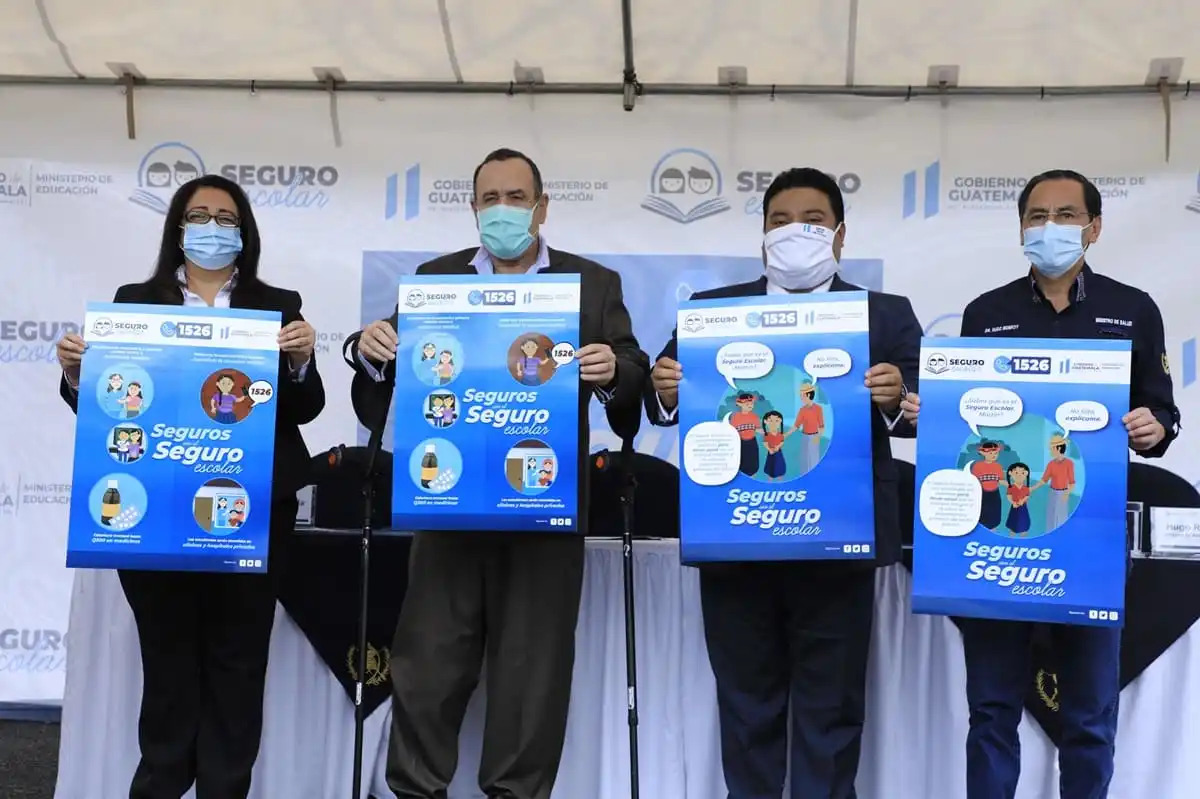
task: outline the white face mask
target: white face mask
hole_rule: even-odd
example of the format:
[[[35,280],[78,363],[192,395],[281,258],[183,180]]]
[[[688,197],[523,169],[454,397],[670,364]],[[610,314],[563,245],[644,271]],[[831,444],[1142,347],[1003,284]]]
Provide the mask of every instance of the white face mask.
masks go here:
[[[833,252],[833,243],[837,231],[822,226],[800,223],[793,223],[769,230],[764,236],[764,250],[766,258],[766,273],[768,281],[786,290],[795,291],[811,290],[830,279],[837,272],[838,264]]]

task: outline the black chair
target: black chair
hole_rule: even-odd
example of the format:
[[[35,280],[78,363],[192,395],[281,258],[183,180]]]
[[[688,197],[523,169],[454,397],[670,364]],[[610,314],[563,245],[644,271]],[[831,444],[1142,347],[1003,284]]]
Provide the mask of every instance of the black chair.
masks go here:
[[[634,453],[633,472],[637,485],[634,497],[633,537],[638,538],[680,538],[680,484],[679,469],[664,460],[642,453]],[[591,479],[589,515],[589,533],[594,536],[620,537],[624,531],[620,495],[620,479],[623,472],[622,454],[605,452],[594,455],[591,460]]]

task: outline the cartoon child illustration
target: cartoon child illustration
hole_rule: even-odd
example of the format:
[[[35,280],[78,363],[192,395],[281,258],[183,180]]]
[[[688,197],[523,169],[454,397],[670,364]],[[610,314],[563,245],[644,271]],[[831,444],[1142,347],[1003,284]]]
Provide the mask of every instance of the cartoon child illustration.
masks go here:
[[[227,373],[219,376],[216,381],[216,391],[209,400],[209,414],[214,421],[223,424],[236,424],[237,419],[233,411],[236,404],[246,400],[246,396],[235,397],[232,393],[235,383],[233,375]]]
[[[430,398],[430,419],[434,427],[441,427],[445,426],[443,417],[444,397],[437,395]]]
[[[233,508],[228,517],[228,526],[236,528],[240,527],[244,524],[246,516],[246,500],[243,498],[239,498],[234,501]]]
[[[126,389],[126,395],[117,400],[125,409],[125,417],[129,419],[136,418],[141,412],[144,399],[142,393],[142,385],[138,382],[134,381],[129,383]]]
[[[434,359],[436,352],[436,346],[431,342],[425,342],[422,347],[422,355],[421,362],[432,360]]]
[[[527,338],[520,343],[520,349],[523,355],[517,358],[514,376],[522,385],[533,386],[540,385],[539,370],[543,365],[550,363],[550,359],[539,356],[539,344],[534,338]]]
[[[220,527],[229,527],[230,510],[228,506],[228,499],[223,496],[217,499],[214,516],[214,525]]]
[[[178,160],[174,166],[174,172],[177,185],[181,186],[199,176],[199,169],[193,164],[186,161]]]
[[[971,472],[981,484],[982,492],[979,517],[979,524],[994,531],[1001,523],[1001,499],[998,487],[1005,485],[1005,472],[1003,466],[997,462],[1001,449],[999,443],[983,439],[976,449],[982,459],[971,464]]]
[[[1029,510],[1027,505],[1031,492],[1028,482],[1031,469],[1025,464],[1018,461],[1007,468],[1007,494],[1010,504],[1005,526],[1014,536],[1023,536],[1027,534],[1031,525]]]
[[[453,358],[453,353],[448,349],[444,349],[439,354],[437,362],[431,369],[437,376],[439,380],[439,384],[444,385],[450,383],[454,375],[455,368]]]
[[[782,449],[785,439],[793,433],[794,429],[783,432],[783,417],[780,412],[773,410],[763,415],[762,420],[764,429],[763,440],[768,453],[765,464],[764,470],[769,482],[773,482],[783,477],[787,468]]]
[[[456,419],[456,411],[455,407],[456,403],[455,397],[451,394],[442,398],[442,407],[441,411],[442,427],[448,427],[452,425]]]
[[[542,469],[539,474],[537,482],[538,487],[546,488],[550,486],[552,481],[552,471],[549,469]]]
[[[663,170],[659,175],[659,182],[658,193],[663,194],[670,194],[683,193],[685,186],[685,177],[683,173],[680,169],[674,167],[670,167]]]
[[[134,429],[129,432],[128,461],[131,462],[139,460],[143,453],[143,432],[139,429]]]
[[[821,406],[815,402],[815,387],[812,382],[807,381],[801,384],[799,392],[801,405],[789,434],[800,430],[802,435],[800,473],[804,474],[812,470],[820,460],[820,440],[825,428],[823,410]]]
[[[120,430],[116,432],[115,440],[116,452],[118,461],[124,463],[129,461],[130,435],[129,431],[125,430]]]
[[[712,174],[708,170],[697,167],[691,167],[688,171],[688,184],[691,191],[697,194],[705,194],[712,190],[714,185],[714,179]]]
[[[1067,441],[1063,435],[1056,433],[1050,437],[1049,446],[1051,458],[1047,463],[1041,478],[1031,489],[1036,490],[1044,485],[1049,484],[1051,491],[1046,510],[1046,532],[1050,532],[1065,523],[1068,517],[1070,492],[1075,486],[1074,462],[1065,456]]]
[[[146,177],[146,182],[149,187],[154,188],[164,188],[170,185],[172,177],[172,170],[166,163],[160,162],[154,162],[147,166]]]
[[[729,423],[736,429],[741,440],[740,464],[739,471],[748,476],[752,476],[759,471],[759,444],[756,435],[762,431],[762,422],[754,410],[757,395],[747,392],[740,392],[736,399],[737,411],[730,416]]]

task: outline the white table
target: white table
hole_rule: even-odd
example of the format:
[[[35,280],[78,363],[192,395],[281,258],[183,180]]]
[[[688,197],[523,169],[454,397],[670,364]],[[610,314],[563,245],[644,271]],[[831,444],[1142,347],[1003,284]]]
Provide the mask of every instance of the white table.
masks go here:
[[[909,574],[898,566],[879,571],[865,741],[857,788],[862,799],[955,799],[964,795],[965,679],[960,637],[949,620],[909,613]],[[714,685],[703,640],[696,570],[680,567],[676,542],[639,542],[635,547],[642,795],[656,799],[725,799],[718,746]],[[72,606],[57,799],[124,799],[137,758],[136,723],[140,693],[140,660],[133,620],[114,572],[81,571],[76,574]],[[251,795],[257,799],[340,799],[350,793],[353,709],[342,688],[281,608],[274,629],[267,686],[265,729]],[[629,796],[620,543],[589,540],[567,743],[554,795],[558,799],[616,799]],[[1200,635],[1195,627],[1123,692],[1116,775],[1109,799],[1195,799],[1200,776]],[[1057,796],[1054,750],[1029,718],[1022,725],[1023,767],[1019,799]],[[455,799],[482,797],[474,783],[480,748],[483,695],[476,695],[463,730],[461,766],[449,793]],[[391,799],[384,780],[390,707],[385,704],[367,720],[365,753],[367,781],[376,797]]]

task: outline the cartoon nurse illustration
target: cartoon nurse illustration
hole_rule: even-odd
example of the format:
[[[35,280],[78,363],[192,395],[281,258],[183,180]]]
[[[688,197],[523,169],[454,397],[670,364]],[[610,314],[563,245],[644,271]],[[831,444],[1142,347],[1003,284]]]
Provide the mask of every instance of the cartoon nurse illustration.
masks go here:
[[[228,500],[225,496],[218,497],[214,515],[214,525],[220,527],[225,527],[229,526],[229,518],[230,512]]]
[[[1066,437],[1056,433],[1050,437],[1049,446],[1051,458],[1047,463],[1042,476],[1038,483],[1034,485],[1032,490],[1036,490],[1044,485],[1049,484],[1051,491],[1046,508],[1046,532],[1050,532],[1065,523],[1068,516],[1070,494],[1075,485],[1074,462],[1065,455],[1067,444]]]

